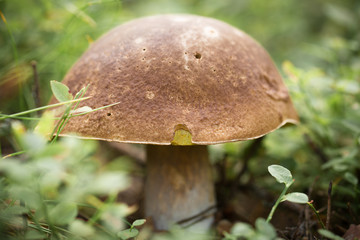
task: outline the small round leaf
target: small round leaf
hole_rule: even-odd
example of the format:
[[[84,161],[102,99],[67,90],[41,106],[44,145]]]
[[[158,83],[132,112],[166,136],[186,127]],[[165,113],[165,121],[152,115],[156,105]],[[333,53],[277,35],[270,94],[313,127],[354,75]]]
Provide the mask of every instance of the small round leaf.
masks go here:
[[[135,220],[132,225],[133,226],[139,226],[143,225],[146,221],[146,219],[137,219],[139,220]]]
[[[123,240],[124,240],[136,237],[137,236],[139,232],[136,228],[131,228],[133,229],[128,229],[121,231],[117,234],[119,238],[120,237]]]
[[[78,212],[77,207],[75,203],[65,202],[60,202],[60,203],[50,210],[49,216],[52,222],[56,225],[65,225],[70,223],[75,220],[76,217]]]
[[[264,235],[268,237],[268,239],[274,239],[276,236],[276,232],[274,228],[270,223],[266,222],[266,220],[261,218],[258,218],[255,223],[255,225],[256,229],[259,234]]]
[[[233,227],[231,229],[231,235],[238,237],[248,237],[253,235],[254,234],[254,230],[251,225],[250,225],[246,223],[238,222],[239,223],[235,223]]]
[[[268,167],[269,174],[270,173],[279,183],[283,183],[287,186],[289,186],[292,184],[293,180],[291,172],[287,169],[286,168],[279,165],[272,165]]]
[[[287,195],[283,196],[282,201],[289,201],[295,203],[305,204],[310,201],[309,200],[307,195],[303,193],[293,192],[294,193],[285,194]]]
[[[323,236],[329,239],[334,240],[343,240],[345,239],[341,237],[336,235],[333,233],[325,229],[319,229],[318,232]]]
[[[52,92],[56,99],[60,102],[65,102],[73,99],[73,97],[69,91],[69,88],[65,85],[63,83],[52,80],[50,83]]]

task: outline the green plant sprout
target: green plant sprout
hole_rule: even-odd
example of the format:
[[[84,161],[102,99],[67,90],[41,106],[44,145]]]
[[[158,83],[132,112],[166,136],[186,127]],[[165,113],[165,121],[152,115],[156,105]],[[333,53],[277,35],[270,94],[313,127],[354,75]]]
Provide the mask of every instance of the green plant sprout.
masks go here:
[[[301,204],[306,204],[310,207],[317,217],[317,218],[323,229],[325,229],[325,226],[319,215],[319,213],[315,208],[313,204],[312,205],[313,201],[309,201],[307,194],[295,192],[287,194],[286,193],[290,186],[293,184],[294,180],[290,171],[284,167],[283,167],[279,165],[272,165],[268,167],[269,174],[270,173],[278,182],[286,184],[285,185],[285,187],[276,202],[272,208],[270,213],[267,219],[267,222],[270,222],[275,211],[279,203],[284,201],[288,201]]]
[[[272,218],[274,213],[280,202],[287,201],[288,201],[301,204],[305,204],[309,202],[308,196],[306,194],[302,193],[295,192],[287,194],[286,193],[292,184],[293,184],[294,180],[290,171],[286,168],[279,165],[272,165],[268,167],[268,169],[269,173],[280,183],[284,183],[285,187],[277,200],[271,210],[266,221],[270,222]]]
[[[274,213],[280,202],[287,201],[302,204],[306,204],[310,202],[307,195],[303,193],[295,192],[286,194],[291,185],[293,184],[294,180],[290,171],[286,168],[279,165],[272,165],[268,167],[269,173],[280,183],[284,183],[285,187],[272,208],[266,220],[261,218],[258,218],[255,223],[255,229],[250,225],[246,223],[236,223],[231,230],[230,234],[225,232],[223,240],[235,240],[240,237],[251,240],[257,239],[261,239],[278,240],[276,232],[274,228],[270,223]]]
[[[127,223],[130,225],[130,228],[120,231],[117,235],[120,239],[124,240],[136,237],[139,233],[139,230],[134,227],[144,225],[146,221],[145,219],[137,219],[139,220],[135,220],[132,224]]]

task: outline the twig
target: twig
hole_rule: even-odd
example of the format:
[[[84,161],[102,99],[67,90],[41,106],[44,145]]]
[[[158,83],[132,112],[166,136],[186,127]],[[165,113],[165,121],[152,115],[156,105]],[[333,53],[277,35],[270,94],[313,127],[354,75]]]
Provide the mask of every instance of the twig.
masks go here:
[[[332,185],[332,181],[330,181],[328,189],[328,193],[327,210],[326,225],[326,229],[329,230],[330,225],[331,209],[331,199]]]
[[[315,214],[317,218],[323,229],[325,229],[325,226],[320,217],[319,212],[320,211],[317,211],[313,205],[313,200],[311,200],[311,201],[307,203],[313,211]]]
[[[41,105],[40,89],[39,85],[40,87],[38,76],[37,66],[37,62],[33,60],[32,62],[31,60],[31,65],[33,69],[34,84],[33,89],[33,94],[35,102],[35,106],[38,107],[42,106]],[[38,114],[39,115],[41,112],[38,113]]]
[[[200,212],[197,214],[185,219],[178,221],[177,224],[181,225],[185,228],[195,224],[195,223],[200,222],[205,219],[213,216],[216,210],[216,206],[214,205],[213,205]]]
[[[307,236],[309,240],[311,240],[313,239],[313,235],[311,234],[310,227],[310,218],[309,207],[308,204],[305,208],[305,230],[306,236]],[[308,196],[311,200],[311,197],[315,183],[318,181],[319,177],[318,175],[314,180],[310,186],[308,190]]]

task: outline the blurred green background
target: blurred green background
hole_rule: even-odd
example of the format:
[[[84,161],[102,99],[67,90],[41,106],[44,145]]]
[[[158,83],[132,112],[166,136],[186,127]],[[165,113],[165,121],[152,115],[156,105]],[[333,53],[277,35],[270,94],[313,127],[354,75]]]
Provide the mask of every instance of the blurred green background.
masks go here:
[[[115,26],[135,18],[156,14],[175,13],[190,13],[216,18],[239,28],[251,35],[267,49],[281,72],[300,116],[301,124],[291,128],[285,128],[268,135],[264,140],[260,149],[252,155],[251,161],[245,163],[246,151],[253,142],[218,145],[211,148],[212,160],[215,165],[227,158],[226,170],[228,181],[239,180],[241,184],[251,183],[278,192],[281,187],[276,186],[266,170],[268,165],[275,163],[285,166],[293,172],[296,179],[295,189],[306,192],[312,185],[314,189],[314,199],[318,200],[318,207],[326,206],[326,193],[329,182],[333,180],[334,207],[337,214],[346,216],[347,221],[339,220],[345,230],[350,223],[360,223],[352,214],[360,215],[360,193],[358,182],[360,173],[360,0],[305,0],[301,1],[287,0],[185,0],[181,1],[159,0],[106,0],[102,1],[90,0],[0,0],[0,112],[8,114],[34,108],[36,104],[33,97],[34,89],[34,81],[32,61],[36,61],[37,72],[40,85],[41,105],[46,104],[51,95],[49,80],[62,80],[68,70],[94,40]],[[3,121],[0,125],[0,138],[5,146],[10,145],[6,139],[10,137],[7,123]],[[29,129],[35,125],[34,121],[23,121]],[[247,171],[238,180],[237,176],[245,166]]]
[[[156,0],[149,1],[131,0],[118,1],[114,0],[99,1],[93,0],[60,1],[42,0],[0,0],[0,8],[2,12],[2,22],[0,26],[0,73],[2,86],[15,66],[24,66],[16,71],[21,71],[18,83],[30,81],[31,69],[27,69],[30,61],[35,60],[38,64],[38,70],[44,104],[49,97],[49,80],[61,80],[71,66],[87,48],[91,42],[110,29],[126,21],[139,17],[157,14],[174,13],[189,13],[217,18],[237,27],[248,33],[260,42],[269,52],[279,67],[283,61],[289,60],[297,66],[304,68],[319,67],[331,71],[330,62],[360,66],[359,58],[351,58],[352,54],[358,54],[360,35],[359,31],[360,13],[359,1],[355,0],[335,1],[337,0],[292,1],[274,0],[270,1],[258,0],[227,0],[223,1],[203,0],[186,0],[182,1]],[[2,103],[1,108],[9,110],[9,104]],[[6,87],[0,87],[1,95],[5,95]],[[20,110],[16,104],[11,106],[12,111]],[[27,102],[28,106],[31,102],[28,98]],[[15,97],[15,93],[10,97]]]

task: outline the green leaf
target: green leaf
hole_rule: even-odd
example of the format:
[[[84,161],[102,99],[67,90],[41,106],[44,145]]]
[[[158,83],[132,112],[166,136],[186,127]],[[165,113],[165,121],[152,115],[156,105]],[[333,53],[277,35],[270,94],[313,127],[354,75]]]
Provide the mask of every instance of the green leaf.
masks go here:
[[[58,204],[54,207],[54,208],[50,210],[49,216],[53,224],[54,223],[56,225],[65,225],[70,223],[75,220],[76,215],[77,217],[77,213],[78,213],[76,204],[68,202],[62,202]]]
[[[268,168],[269,173],[280,183],[284,183],[286,186],[290,186],[293,182],[293,180],[291,172],[287,169],[286,168],[279,165],[272,165],[268,167]]]
[[[131,206],[130,208],[127,204],[121,203],[115,203],[113,204],[109,204],[101,215],[100,217],[102,224],[108,228],[106,229],[109,229],[115,232],[117,232],[123,229],[124,229],[124,221],[121,220],[127,217],[131,212],[132,214]]]
[[[223,232],[224,238],[221,240],[237,240],[237,237],[230,234],[226,232]]]
[[[281,201],[288,201],[296,203],[305,204],[308,202],[309,202],[308,196],[307,195],[303,193],[294,192],[292,193],[286,194],[282,199]]]
[[[28,153],[33,154],[41,152],[46,147],[47,141],[43,136],[30,132],[28,132],[23,135],[22,140],[23,147]]]
[[[34,130],[34,133],[47,137],[51,134],[55,121],[55,117],[53,112],[51,111],[47,111],[43,113],[39,121]]]
[[[346,172],[344,176],[344,177],[347,181],[355,186],[358,184],[358,178],[356,176],[349,172]]]
[[[69,88],[65,85],[61,83],[54,80],[50,81],[51,89],[56,99],[60,102],[65,102],[73,99],[73,97],[69,91]]]
[[[85,223],[84,221],[80,220],[76,220],[72,222],[69,227],[69,230],[74,234],[81,237],[88,237],[94,234],[95,232],[94,228],[91,226]]]
[[[46,234],[35,229],[30,229],[26,231],[25,238],[27,240],[31,240],[46,239]]]
[[[233,227],[231,229],[231,235],[238,237],[249,237],[256,233],[254,231],[254,230],[251,225],[250,225],[246,223],[238,222],[240,223],[235,223]]]
[[[120,172],[106,172],[101,175],[97,176],[89,187],[89,191],[92,193],[97,194],[106,194],[118,192],[124,189],[128,186],[128,180],[124,173]]]
[[[359,124],[355,122],[353,122],[349,120],[343,120],[341,123],[347,128],[355,133],[358,133],[356,134],[360,133],[360,124]]]
[[[139,226],[143,225],[146,221],[146,219],[137,219],[139,220],[135,220],[132,225],[133,226]]]
[[[319,229],[318,232],[323,236],[330,239],[335,240],[345,240],[342,237],[338,236],[331,232],[327,230],[323,229]]]
[[[124,240],[136,237],[137,236],[139,232],[136,228],[131,228],[133,229],[128,229],[121,231],[117,234],[118,236],[119,237]]]
[[[260,218],[258,218],[255,223],[255,225],[257,232],[261,234],[266,236],[268,240],[269,239],[274,239],[276,236],[276,232],[273,226],[264,219]]]
[[[17,199],[24,201],[26,206],[32,209],[36,210],[40,209],[42,203],[40,197],[38,193],[33,187],[31,188],[24,186],[17,185],[13,184],[12,183],[9,187],[10,198]],[[31,180],[25,180],[31,183]]]

